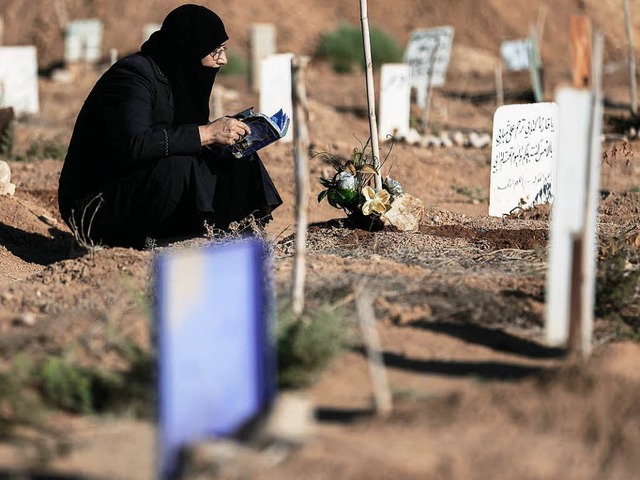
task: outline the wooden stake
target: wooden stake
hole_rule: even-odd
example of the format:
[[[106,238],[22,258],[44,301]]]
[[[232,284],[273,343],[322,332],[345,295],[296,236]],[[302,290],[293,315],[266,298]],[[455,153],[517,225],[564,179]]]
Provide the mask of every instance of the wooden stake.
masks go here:
[[[429,69],[427,75],[427,83],[425,91],[426,98],[425,101],[425,107],[423,113],[423,123],[425,131],[425,134],[430,133],[429,120],[430,116],[430,112],[432,100],[432,93],[433,89],[432,84],[433,73],[435,69],[435,64],[437,53],[440,47],[440,39],[438,38],[436,46],[431,53],[429,64]]]
[[[570,23],[571,40],[573,53],[572,71],[573,85],[577,88],[589,88],[591,85],[592,34],[591,21],[587,15],[571,16]]]
[[[378,132],[375,109],[375,95],[373,69],[371,50],[370,33],[367,10],[367,0],[360,0],[360,17],[361,19],[366,70],[365,71],[370,134],[373,160],[373,166],[376,170],[375,179],[375,192],[382,190],[382,181],[380,168],[380,156]]]
[[[587,168],[587,189],[584,226],[584,238],[582,264],[585,277],[582,287],[582,316],[580,336],[581,344],[581,350],[583,357],[590,355],[592,348],[592,340],[594,319],[596,278],[597,266],[596,258],[597,252],[597,214],[599,203],[601,152],[602,147],[600,138],[602,129],[603,114],[602,74],[604,50],[604,35],[599,32],[595,35],[592,62],[592,75],[593,109],[591,142]]]
[[[66,4],[65,0],[54,0],[54,8],[59,25],[60,31],[65,32],[69,22],[69,18]]]
[[[529,57],[531,82],[536,102],[542,102],[544,98],[543,87],[541,75],[542,66],[541,62],[538,37],[535,25],[530,25],[530,40],[531,38]]]
[[[496,97],[496,103],[498,107],[504,105],[504,98],[503,77],[502,66],[498,65],[495,69],[495,75]]]
[[[361,329],[367,352],[369,368],[375,400],[376,413],[381,416],[388,416],[392,410],[392,396],[389,387],[384,364],[381,345],[375,323],[375,315],[370,294],[363,285],[360,292],[356,297],[356,305]]]
[[[4,17],[0,16],[0,46],[4,45]]]
[[[302,314],[304,307],[305,263],[307,228],[307,217],[309,190],[308,157],[309,148],[308,127],[308,114],[305,81],[305,71],[309,61],[308,57],[294,56],[292,60],[292,90],[294,147],[296,179],[296,241],[294,257],[292,292],[292,308],[294,315],[298,316]]]
[[[631,108],[631,112],[634,116],[638,113],[637,90],[636,65],[632,30],[632,26],[628,0],[623,0],[624,13],[626,33],[628,45],[628,61],[630,81]]]

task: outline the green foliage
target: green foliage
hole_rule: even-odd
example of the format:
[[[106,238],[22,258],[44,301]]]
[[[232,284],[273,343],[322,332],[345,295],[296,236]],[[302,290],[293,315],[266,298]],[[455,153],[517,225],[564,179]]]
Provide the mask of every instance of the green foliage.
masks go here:
[[[228,63],[224,67],[220,69],[219,74],[223,76],[246,75],[248,71],[248,65],[246,60],[240,55],[236,53],[229,52],[227,59]]]
[[[11,121],[0,134],[0,154],[10,158],[13,153],[14,144],[15,140],[15,125],[14,121]]]
[[[342,310],[332,308],[326,304],[306,312],[299,319],[295,316],[288,305],[281,304],[279,308],[277,336],[279,379],[280,386],[284,388],[299,388],[307,386],[314,382],[332,359],[348,345],[350,334],[350,329],[346,313]]]
[[[457,193],[469,199],[473,204],[479,204],[488,203],[489,199],[484,193],[482,187],[473,187],[459,186],[455,185],[451,188]]]
[[[603,244],[600,250],[597,274],[595,315],[615,322],[618,336],[640,339],[640,309],[638,309],[640,292],[640,231],[636,227],[623,232],[617,237],[607,239]]]
[[[361,28],[344,23],[337,30],[325,34],[321,39],[316,51],[316,55],[321,58],[325,58],[329,60],[334,70],[339,73],[348,73],[353,71],[354,66],[364,67],[364,54]],[[372,60],[375,69],[385,63],[402,61],[402,51],[395,39],[377,27],[371,26],[370,33]]]
[[[59,139],[56,139],[37,137],[30,142],[26,152],[26,159],[31,160],[52,159],[62,161],[66,155],[66,144]]]

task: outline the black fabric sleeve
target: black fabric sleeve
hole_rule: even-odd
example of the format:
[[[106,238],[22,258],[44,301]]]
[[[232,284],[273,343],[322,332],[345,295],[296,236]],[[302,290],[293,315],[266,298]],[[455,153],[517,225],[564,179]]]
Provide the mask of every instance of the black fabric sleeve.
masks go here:
[[[102,99],[106,139],[124,156],[134,161],[143,161],[157,159],[174,155],[191,155],[200,152],[201,146],[198,125],[193,124],[171,127],[166,123],[153,124],[153,109],[156,98],[156,89],[152,80],[143,72],[125,65],[121,68],[114,69],[105,84]]]

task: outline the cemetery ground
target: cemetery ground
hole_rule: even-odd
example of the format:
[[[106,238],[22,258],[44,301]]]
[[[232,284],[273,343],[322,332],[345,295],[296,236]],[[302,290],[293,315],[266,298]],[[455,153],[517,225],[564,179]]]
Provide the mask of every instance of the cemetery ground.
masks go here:
[[[349,347],[334,358],[315,383],[301,391],[311,399],[318,420],[314,436],[279,463],[249,462],[227,465],[224,478],[322,478],[541,479],[638,478],[640,460],[640,291],[625,291],[623,273],[639,266],[640,143],[618,139],[603,143],[602,190],[599,220],[600,263],[616,274],[601,283],[624,295],[599,297],[605,302],[596,322],[594,355],[586,363],[568,361],[562,350],[544,345],[543,330],[549,208],[541,207],[504,218],[488,217],[490,148],[436,148],[383,144],[384,168],[427,206],[418,232],[368,231],[343,227],[341,212],[311,200],[307,261],[306,309],[329,308],[345,313],[345,330],[354,333]],[[89,70],[72,88],[40,79],[42,115],[17,123],[15,152],[23,158],[10,161],[16,196],[0,198],[0,371],[6,380],[0,388],[0,478],[11,478],[12,472],[45,472],[69,478],[152,478],[155,445],[151,369],[153,354],[149,300],[153,276],[150,263],[155,253],[169,247],[157,244],[144,251],[117,248],[99,249],[81,255],[72,248],[72,234],[58,216],[56,190],[62,155],[80,105],[97,77]],[[308,76],[312,150],[347,155],[368,137],[361,73],[337,77],[321,65],[313,65]],[[275,144],[263,150],[262,157],[285,201],[267,230],[274,251],[275,284],[278,295],[285,298],[291,283],[294,219],[294,171],[291,145]],[[358,333],[353,290],[364,279],[372,295],[394,403],[390,418],[370,416],[372,401],[367,362]],[[473,102],[437,91],[432,106],[434,130],[490,132],[494,104]],[[254,99],[242,80],[221,77],[225,111],[238,112]],[[332,170],[318,155],[309,161],[313,200],[321,188],[316,178]],[[624,132],[617,119],[625,111],[607,109],[605,131]],[[448,85],[448,91],[468,92],[469,83],[461,79]],[[625,98],[624,85],[609,90],[610,99]],[[189,249],[193,241],[170,246]],[[476,82],[490,89],[491,79]]]

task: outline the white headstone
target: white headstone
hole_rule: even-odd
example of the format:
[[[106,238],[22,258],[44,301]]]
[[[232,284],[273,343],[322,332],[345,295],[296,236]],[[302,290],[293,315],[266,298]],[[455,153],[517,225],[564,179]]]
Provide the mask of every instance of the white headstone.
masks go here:
[[[273,115],[281,109],[292,119],[291,122],[295,121],[292,117],[292,87],[291,64],[293,54],[287,53],[273,55],[266,58],[261,61],[260,100],[260,112],[268,116]],[[293,137],[293,128],[290,124],[287,134],[281,141],[286,142],[291,142]]]
[[[510,105],[501,107],[494,114],[491,167],[489,215],[498,216],[508,214],[518,207],[525,209],[544,203],[553,203],[555,188],[555,174],[559,133],[558,126],[558,106],[554,103],[541,103],[537,104]]]
[[[528,38],[515,40],[506,41],[501,44],[500,50],[501,56],[506,68],[509,70],[514,71],[528,70],[530,67],[531,38]]]
[[[276,54],[276,27],[272,24],[257,23],[251,25],[250,36],[251,73],[251,84],[253,91],[259,91],[260,85],[261,61],[270,56]]]
[[[557,175],[556,198],[552,212],[550,241],[549,268],[547,276],[547,309],[546,336],[549,343],[559,344],[567,341],[569,329],[572,246],[575,238],[584,234],[585,243],[583,291],[582,318],[583,336],[588,336],[590,341],[595,281],[596,221],[599,180],[600,156],[600,136],[602,121],[601,107],[597,106],[593,111],[593,97],[591,91],[566,88],[559,90],[557,95],[560,125],[562,132],[558,149],[559,156],[562,160],[558,165]]]
[[[36,115],[39,111],[37,52],[35,46],[14,46],[12,47],[0,47],[0,84],[2,84],[2,91],[0,107],[13,107],[16,114],[28,113]]]
[[[142,43],[146,42],[154,32],[160,30],[162,25],[158,23],[148,23],[143,26]]]
[[[67,26],[64,57],[65,61],[70,63],[81,62],[96,63],[100,58],[102,54],[102,47],[103,25],[101,21],[97,19],[72,20]]]
[[[425,107],[428,86],[440,86],[444,85],[452,49],[454,32],[454,28],[450,26],[416,30],[412,32],[403,60],[411,67],[411,86],[416,89],[418,102],[421,107]]]
[[[381,68],[381,81],[379,135],[380,139],[384,140],[391,136],[398,138],[403,138],[407,136],[410,130],[410,97],[411,91],[409,66],[405,64],[383,64]]]

